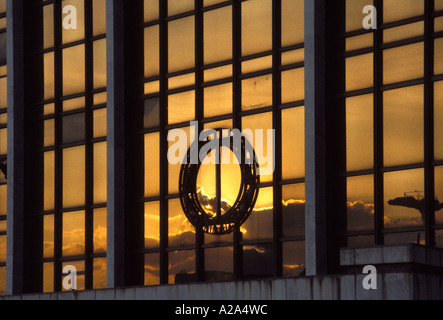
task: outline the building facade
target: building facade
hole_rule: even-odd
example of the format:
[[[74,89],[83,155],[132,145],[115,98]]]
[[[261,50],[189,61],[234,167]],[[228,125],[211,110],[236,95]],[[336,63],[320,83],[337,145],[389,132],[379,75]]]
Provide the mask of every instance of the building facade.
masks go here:
[[[78,297],[145,298],[197,298],[227,298],[338,298],[442,298],[443,290],[443,204],[443,95],[443,1],[437,0],[227,0],[0,0],[0,295],[25,297],[27,293],[44,296],[71,297],[63,287],[65,266],[76,267]],[[257,198],[239,205],[249,216],[224,235],[208,231],[207,225],[194,225],[183,200],[182,164],[170,161],[176,146],[189,150],[203,129],[249,130],[259,168],[274,168],[260,175],[255,185]],[[213,219],[228,215],[245,183],[245,176],[239,164],[216,165],[200,164],[192,188],[198,207]],[[373,292],[361,288],[363,265],[375,265],[380,272],[380,290]],[[187,134],[186,142],[173,138],[178,129]],[[217,153],[233,157],[228,148],[219,148]],[[259,132],[273,130],[274,137]],[[373,28],[364,29],[364,21]]]

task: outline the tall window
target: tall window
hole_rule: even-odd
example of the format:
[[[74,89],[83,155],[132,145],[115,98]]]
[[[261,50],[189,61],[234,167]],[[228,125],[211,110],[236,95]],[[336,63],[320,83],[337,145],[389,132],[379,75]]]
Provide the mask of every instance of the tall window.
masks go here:
[[[7,131],[6,127],[7,123],[7,79],[6,56],[6,0],[0,0],[0,296],[5,295],[6,281],[6,223],[7,225],[6,217],[7,211],[6,213],[7,190],[5,174],[6,169],[7,139]]]
[[[440,57],[443,51],[440,22],[443,8],[443,2],[439,0],[434,1],[364,0],[346,0],[346,101],[348,216],[348,244],[352,246],[382,244],[416,243],[442,246],[443,211],[439,204],[443,201],[441,165],[442,156],[441,147],[442,134],[441,129],[442,114],[441,83],[442,65]],[[364,30],[362,26],[363,10],[366,5],[376,5],[379,25],[377,30]]]
[[[196,281],[196,275],[205,280],[220,281],[238,278],[280,276],[295,276],[304,273],[304,41],[303,0],[263,0],[237,1],[203,0],[170,1],[144,0],[145,72],[144,136],[145,144],[145,285]],[[197,121],[200,130],[213,129],[276,129],[275,173],[262,176],[257,204],[247,222],[236,233],[222,236],[200,235],[186,218],[179,200],[179,181],[180,165],[168,164],[167,147],[175,143],[167,141],[168,132],[178,128],[184,129],[189,136],[194,137],[189,121]],[[215,165],[202,165],[197,180],[200,202],[208,208],[216,198]],[[240,183],[239,165],[223,165],[221,177],[221,199],[228,205],[235,201]],[[191,137],[186,143],[187,148],[194,142]],[[258,160],[265,167],[265,158]],[[265,138],[265,151],[269,141]]]
[[[106,0],[64,0],[62,1],[44,1],[38,10],[42,10],[43,24],[43,40],[41,53],[44,67],[44,97],[39,106],[42,110],[40,119],[43,127],[43,144],[39,150],[42,154],[44,171],[43,184],[43,207],[41,211],[44,226],[43,239],[43,288],[45,292],[60,291],[63,277],[62,271],[65,266],[72,265],[77,269],[78,276],[77,285],[79,290],[106,287],[106,203],[107,199],[106,164]],[[78,28],[71,28],[72,23],[76,23]]]

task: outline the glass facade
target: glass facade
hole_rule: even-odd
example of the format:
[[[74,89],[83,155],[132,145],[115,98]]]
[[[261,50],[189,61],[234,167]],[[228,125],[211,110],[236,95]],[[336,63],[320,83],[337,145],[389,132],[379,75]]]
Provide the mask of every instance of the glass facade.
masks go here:
[[[30,164],[26,168],[27,204],[25,218],[31,225],[32,248],[39,253],[29,254],[31,262],[38,265],[36,286],[43,292],[63,291],[64,267],[75,266],[78,273],[78,290],[105,288],[119,266],[108,264],[118,250],[123,251],[124,269],[125,285],[154,285],[306,276],[306,194],[310,182],[306,176],[305,153],[310,152],[309,135],[322,136],[324,128],[309,128],[308,88],[305,88],[305,35],[316,36],[304,30],[305,0],[132,0],[125,3],[124,44],[115,44],[118,26],[106,25],[108,0],[34,0],[25,7],[36,24],[25,23],[25,32],[32,40],[27,48],[26,110],[26,146]],[[413,243],[443,248],[443,132],[441,124],[443,117],[443,0],[341,0],[338,4],[344,21],[326,20],[344,27],[334,40],[343,41],[343,47],[327,45],[338,62],[332,69],[340,72],[333,80],[341,90],[326,88],[332,118],[325,121],[325,131],[338,127],[336,154],[322,158],[334,159],[332,180],[337,184],[326,198],[329,222],[350,247]],[[204,234],[203,228],[193,226],[182,209],[179,180],[182,165],[169,162],[169,148],[180,145],[188,150],[203,129],[237,129],[251,132],[248,138],[257,151],[260,131],[264,130],[263,153],[256,154],[260,167],[273,167],[274,171],[261,175],[257,200],[250,216],[241,227],[226,235]],[[195,182],[196,195],[202,208],[213,215],[226,213],[236,201],[242,180],[240,166],[236,164],[217,165],[202,163]],[[7,138],[6,0],[0,1],[0,296],[6,289],[6,213],[7,189],[6,168]],[[113,211],[119,195],[111,188],[117,169],[123,169],[124,182],[117,186],[124,199],[122,218]],[[377,9],[377,29],[364,30],[362,8],[373,4]],[[124,85],[124,111],[114,107],[116,83]],[[124,123],[123,146],[114,144],[116,128]],[[123,248],[115,249],[120,236],[112,234],[123,223]],[[186,141],[167,138],[179,129],[186,133]],[[121,79],[112,79],[107,72],[122,67]],[[119,62],[106,60],[117,51],[124,56]],[[124,165],[114,163],[120,150],[124,155]],[[233,158],[228,148],[221,148],[221,154]],[[275,140],[266,135],[266,130],[274,130]],[[139,273],[131,279],[130,272]]]
[[[440,64],[440,17],[443,9],[441,1],[417,1],[362,1],[347,0],[346,16],[346,101],[348,216],[348,246],[383,244],[416,243],[442,246],[437,232],[442,226],[439,221],[441,212],[439,206],[441,177],[438,176],[441,157],[439,143],[441,127],[439,115],[440,103],[439,99],[441,71]],[[377,6],[378,30],[364,30],[360,21],[356,20],[362,7],[369,4]]]
[[[47,1],[35,9],[36,14],[42,15],[43,25],[43,36],[38,53],[43,64],[43,95],[35,101],[39,108],[37,120],[39,124],[37,130],[42,133],[43,138],[37,147],[43,174],[40,215],[43,215],[43,292],[60,291],[63,275],[63,268],[68,265],[76,266],[79,277],[77,285],[79,290],[106,287],[106,181],[107,151],[106,138],[107,134],[106,115],[106,0],[65,0],[63,1]],[[65,23],[70,23],[69,16],[74,13],[64,8],[76,8],[77,29],[66,28]]]
[[[235,278],[268,277],[275,275],[294,276],[304,272],[304,48],[303,16],[304,0],[256,0],[244,2],[230,1],[172,1],[144,0],[145,75],[144,132],[145,149],[145,285],[156,285],[162,283],[160,275],[161,261],[165,256],[168,262],[167,281],[171,284],[196,280],[196,266],[203,266],[204,281],[231,280]],[[160,145],[167,144],[167,133],[180,127],[191,137],[186,146],[192,145],[194,133],[189,121],[197,121],[200,129],[263,129],[276,129],[276,146],[275,173],[262,176],[257,204],[248,221],[234,234],[221,236],[207,235],[201,236],[187,219],[180,204],[178,187],[180,164],[161,166],[169,160]],[[221,199],[231,206],[237,197],[240,181],[238,165],[222,165]],[[208,206],[216,198],[215,165],[201,165],[197,182],[200,199]],[[167,179],[167,192],[162,192],[161,183]],[[271,141],[265,141],[265,151]],[[258,160],[266,166],[264,157]],[[161,228],[162,223],[167,223],[167,228]],[[256,270],[257,262],[263,267]]]
[[[6,203],[7,199],[6,170],[7,140],[7,77],[6,54],[6,0],[1,0],[0,3],[0,296],[4,295],[6,287],[6,239],[7,223],[6,219],[7,209]]]

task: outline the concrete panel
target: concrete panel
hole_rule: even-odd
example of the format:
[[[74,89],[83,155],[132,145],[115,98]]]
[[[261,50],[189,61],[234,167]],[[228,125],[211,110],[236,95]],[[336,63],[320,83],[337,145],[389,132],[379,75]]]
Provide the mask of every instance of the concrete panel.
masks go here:
[[[393,274],[388,274],[384,275],[384,285],[385,299],[390,300],[409,300],[413,299],[413,282],[412,275],[407,273],[395,273]]]
[[[379,273],[377,276],[377,289],[375,290],[368,290],[364,289],[363,284],[363,279],[368,275],[356,275],[356,299],[359,300],[382,300],[384,295],[383,294],[383,279],[382,277]]]
[[[112,289],[106,289],[104,290],[97,290],[96,293],[96,300],[106,300],[108,301],[115,300],[115,291]]]
[[[260,282],[260,300],[271,300],[272,298],[272,286],[270,281],[266,280]]]
[[[350,266],[355,264],[355,250],[351,248],[344,248],[340,250],[340,265],[343,266]]]
[[[383,248],[383,262],[386,263],[407,263],[412,261],[412,250],[411,246],[387,246]]]
[[[343,300],[355,300],[356,298],[356,292],[355,288],[356,284],[356,276],[354,275],[346,275],[340,277],[340,299]]]
[[[383,249],[380,247],[375,247],[371,248],[363,248],[355,249],[355,264],[358,265],[363,265],[382,264],[383,262]]]
[[[77,300],[96,300],[96,291],[81,291],[83,292],[78,292],[77,296]]]
[[[179,285],[177,288],[178,301],[179,300],[189,300],[190,298],[190,290],[189,285]]]
[[[129,288],[125,289],[117,289],[115,290],[116,300],[135,300],[136,298],[136,289],[134,288]]]
[[[286,288],[286,280],[284,279],[280,279],[278,280],[274,280],[272,283],[272,300],[285,300],[286,298],[287,293]]]

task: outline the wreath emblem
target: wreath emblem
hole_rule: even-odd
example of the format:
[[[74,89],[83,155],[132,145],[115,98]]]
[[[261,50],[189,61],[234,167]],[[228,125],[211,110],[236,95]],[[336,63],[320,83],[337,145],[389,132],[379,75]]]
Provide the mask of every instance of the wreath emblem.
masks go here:
[[[179,187],[180,199],[182,207],[186,216],[193,226],[197,228],[201,228],[204,232],[214,235],[222,235],[232,233],[235,229],[240,227],[249,217],[256,203],[258,196],[260,179],[257,173],[259,166],[256,160],[255,152],[247,139],[241,135],[241,143],[235,143],[235,133],[230,131],[229,136],[223,136],[223,129],[216,129],[217,134],[212,142],[209,136],[207,141],[195,141],[191,146],[186,154],[186,158],[181,167],[179,179]],[[205,211],[198,198],[197,187],[197,179],[198,173],[202,164],[200,159],[196,165],[191,163],[191,155],[197,151],[200,155],[200,150],[209,143],[213,146],[218,145],[219,151],[222,146],[228,146],[236,158],[240,167],[241,177],[241,183],[239,193],[235,202],[232,206],[225,214],[221,214],[221,207],[217,208],[217,213],[212,215]],[[206,147],[209,151],[213,151],[214,147],[210,148]],[[220,157],[218,163],[220,163]]]

